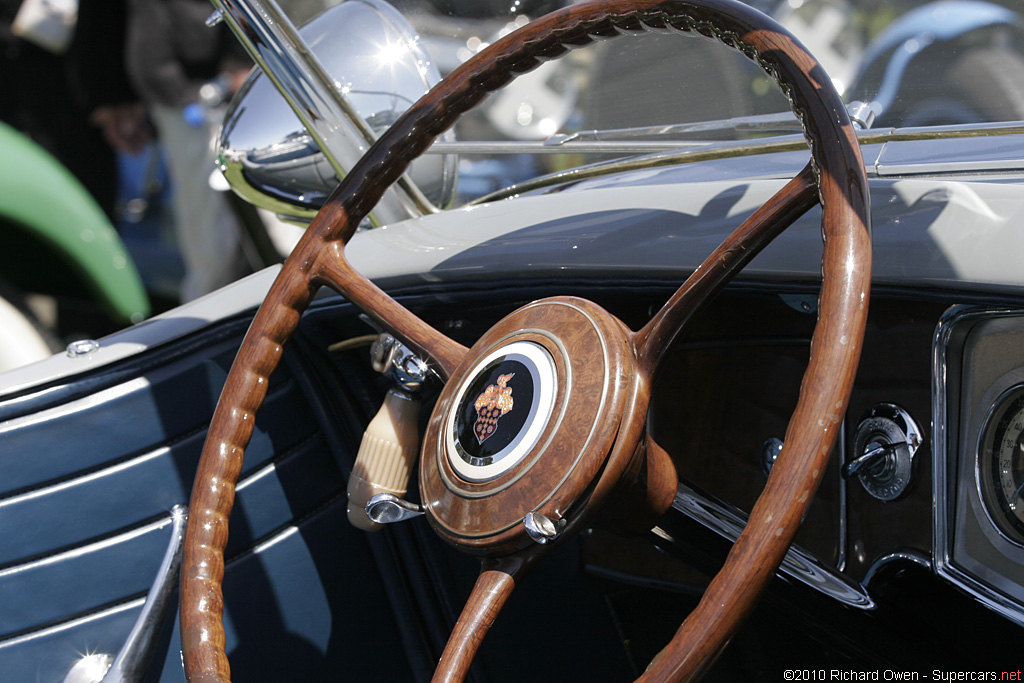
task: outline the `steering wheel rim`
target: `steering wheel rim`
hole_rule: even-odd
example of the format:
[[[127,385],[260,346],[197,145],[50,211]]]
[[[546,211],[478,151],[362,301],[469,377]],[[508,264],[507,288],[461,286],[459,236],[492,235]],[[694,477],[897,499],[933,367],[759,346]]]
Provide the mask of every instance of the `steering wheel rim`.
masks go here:
[[[344,256],[344,246],[383,192],[430,143],[487,94],[545,61],[602,38],[651,30],[672,30],[714,38],[754,59],[780,84],[803,123],[812,151],[811,165],[749,219],[705,261],[647,326],[634,334],[594,304],[578,303],[593,320],[596,334],[614,347],[609,372],[623,370],[625,378],[604,410],[626,413],[586,459],[590,480],[564,497],[584,511],[566,518],[568,530],[583,527],[628,473],[640,469],[662,472],[650,485],[655,512],[669,503],[664,452],[643,438],[649,384],[662,354],[685,321],[787,224],[815,201],[815,183],[823,208],[823,275],[819,314],[800,397],[786,434],[786,447],[722,571],[712,581],[704,598],[641,680],[677,680],[698,674],[711,664],[781,561],[816,490],[852,388],[866,321],[871,268],[867,181],[855,134],[844,107],[823,69],[791,35],[765,16],[733,0],[603,0],[561,9],[498,41],[454,71],[412,107],[378,141],[336,189],[287,260],[256,315],[230,371],[208,433],[193,488],[182,564],[181,636],[186,677],[191,681],[230,680],[222,618],[223,553],[236,482],[256,414],[266,393],[267,380],[316,289],[325,284],[336,289],[419,352],[455,387],[481,357],[516,335],[502,332],[470,351],[431,328],[353,270]],[[442,532],[446,539],[485,557],[482,575],[444,653],[435,679],[458,680],[519,575],[543,552],[506,526],[497,537],[478,546]],[[560,299],[540,304],[565,308],[579,302]],[[453,400],[440,400],[436,416],[451,408]],[[468,644],[468,657],[457,653]],[[421,478],[430,465],[421,463]],[[439,442],[428,433],[427,444]]]

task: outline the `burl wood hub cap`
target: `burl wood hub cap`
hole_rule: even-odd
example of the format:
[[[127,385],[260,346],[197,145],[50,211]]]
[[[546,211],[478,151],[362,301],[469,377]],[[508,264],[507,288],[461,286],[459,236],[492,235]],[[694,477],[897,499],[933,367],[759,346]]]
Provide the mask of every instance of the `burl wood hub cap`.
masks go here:
[[[522,525],[527,513],[540,513],[555,521],[569,520],[586,500],[612,449],[635,377],[627,348],[628,329],[600,307],[581,299],[562,297],[534,302],[512,313],[479,340],[442,391],[427,429],[420,466],[421,492],[428,517],[442,536],[458,546],[483,555],[524,547],[531,542]]]

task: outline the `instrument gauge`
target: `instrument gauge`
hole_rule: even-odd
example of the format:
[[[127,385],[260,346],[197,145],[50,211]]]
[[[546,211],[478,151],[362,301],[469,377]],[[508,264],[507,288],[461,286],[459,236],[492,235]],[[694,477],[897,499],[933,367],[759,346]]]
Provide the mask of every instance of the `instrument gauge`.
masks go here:
[[[1024,385],[1019,385],[1004,393],[998,400],[986,420],[979,447],[977,472],[981,497],[989,517],[1003,536],[1019,545],[1024,545]]]

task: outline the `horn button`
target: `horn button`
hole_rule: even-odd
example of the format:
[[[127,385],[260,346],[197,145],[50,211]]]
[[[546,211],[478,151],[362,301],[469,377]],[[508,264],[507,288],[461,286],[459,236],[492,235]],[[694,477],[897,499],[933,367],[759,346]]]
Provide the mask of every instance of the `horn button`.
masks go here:
[[[580,299],[561,297],[534,302],[510,314],[479,340],[442,391],[427,428],[420,465],[420,488],[427,517],[444,539],[472,553],[487,555],[508,553],[532,544],[522,522],[531,511],[574,526],[587,518],[591,503],[615,486],[605,478],[618,478],[632,453],[613,459],[615,466],[608,467],[622,418],[635,397],[636,377],[627,344],[628,330],[620,321],[593,303]]]
[[[444,425],[444,451],[450,465],[462,479],[472,482],[486,482],[497,478],[511,469],[533,450],[552,415],[557,378],[552,354],[540,343],[520,340],[500,346],[482,359],[471,371],[457,393]]]

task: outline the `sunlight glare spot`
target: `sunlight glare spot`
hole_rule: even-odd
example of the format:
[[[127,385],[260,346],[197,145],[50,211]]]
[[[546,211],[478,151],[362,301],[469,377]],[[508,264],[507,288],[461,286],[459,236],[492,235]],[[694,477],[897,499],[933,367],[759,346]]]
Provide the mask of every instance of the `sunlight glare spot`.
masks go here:
[[[550,118],[544,118],[539,122],[538,127],[541,133],[546,136],[550,136],[556,133],[558,129],[558,125],[556,121]]]
[[[87,654],[73,667],[72,671],[76,674],[75,678],[78,680],[99,681],[104,678],[112,663],[112,658],[105,654],[96,653],[92,654]]]
[[[408,47],[403,42],[389,42],[383,45],[377,55],[377,58],[381,66],[390,66],[399,63],[409,51]]]

